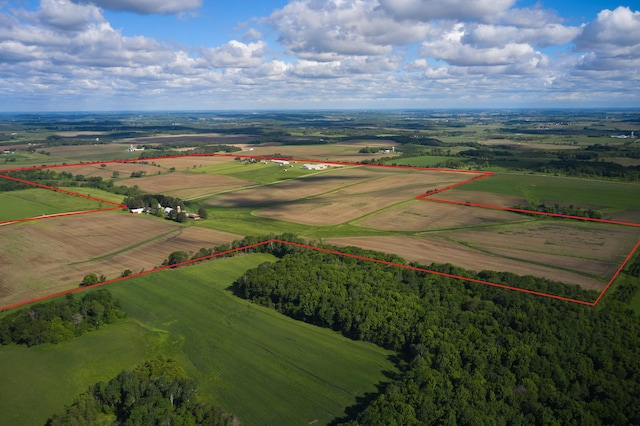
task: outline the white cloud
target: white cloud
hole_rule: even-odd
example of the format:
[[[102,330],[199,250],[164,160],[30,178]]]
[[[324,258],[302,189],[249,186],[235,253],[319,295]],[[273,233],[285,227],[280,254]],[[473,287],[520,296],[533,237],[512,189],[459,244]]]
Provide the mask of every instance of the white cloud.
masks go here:
[[[640,11],[632,11],[626,7],[619,7],[614,10],[604,10],[599,13],[596,19],[585,26],[583,31],[575,40],[576,50],[589,53],[581,60],[580,67],[589,69],[600,70],[631,69],[637,72],[637,65],[640,58]]]
[[[409,44],[423,39],[431,34],[435,34],[434,29],[430,24],[422,23],[407,24],[396,21],[379,8],[376,0],[330,0],[322,2],[311,0],[294,0],[283,8],[272,13],[268,20],[279,32],[279,40],[290,52],[302,58],[329,61],[335,60],[342,55],[379,55],[391,53],[393,46]]]
[[[441,19],[464,20],[479,20],[486,19],[503,12],[509,9],[515,2],[515,0],[402,0],[380,0],[380,7],[396,18],[403,20],[420,20],[425,21]]]
[[[579,27],[568,27],[558,24],[549,24],[541,27],[533,28],[521,28],[514,26],[500,26],[494,25],[480,24],[471,27],[465,34],[462,39],[463,43],[475,46],[481,48],[493,47],[498,46],[502,47],[510,43],[525,43],[540,47],[557,46],[563,45],[572,41],[583,30]]]
[[[97,7],[90,5],[81,5],[75,4],[67,0],[41,0],[39,9],[34,12],[30,12],[20,11],[19,16],[24,19],[58,29],[69,31],[79,31],[85,28],[89,25],[95,22],[105,22],[101,12]]]
[[[81,4],[93,4],[101,8],[108,10],[123,11],[127,11],[145,15],[152,14],[173,14],[186,12],[198,8],[202,5],[202,0],[76,0],[75,2]]]
[[[509,42],[500,46],[476,47],[465,43],[465,30],[463,24],[458,24],[453,30],[443,35],[440,39],[424,42],[421,47],[420,52],[423,56],[445,61],[451,65],[468,67],[487,66],[505,66],[504,71],[513,72],[517,70],[524,72],[533,71],[536,67],[547,64],[547,59],[545,55],[533,49],[530,45],[525,43]],[[498,72],[501,69],[493,69]]]
[[[266,43],[261,41],[253,43],[243,43],[232,39],[231,41],[219,47],[213,48],[203,48],[200,55],[207,60],[212,67],[235,67],[240,68],[260,65],[265,52]]]

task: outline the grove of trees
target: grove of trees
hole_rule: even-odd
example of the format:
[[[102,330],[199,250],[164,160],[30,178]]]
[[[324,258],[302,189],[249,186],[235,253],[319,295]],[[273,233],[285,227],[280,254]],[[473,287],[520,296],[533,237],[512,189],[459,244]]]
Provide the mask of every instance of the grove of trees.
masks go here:
[[[34,304],[26,308],[8,314],[0,319],[0,344],[16,343],[31,346],[46,343],[57,343],[62,342],[96,329],[105,324],[112,323],[125,316],[124,312],[120,309],[120,302],[112,296],[105,288],[86,293],[80,300],[71,293],[46,303]]]
[[[215,426],[238,425],[237,418],[221,409],[199,401],[197,397],[197,383],[187,377],[176,360],[159,357],[144,363],[131,371],[123,371],[107,383],[101,382],[89,387],[88,391],[79,395],[73,403],[49,419],[46,425],[92,425],[96,424],[151,425],[194,425],[198,424]]]

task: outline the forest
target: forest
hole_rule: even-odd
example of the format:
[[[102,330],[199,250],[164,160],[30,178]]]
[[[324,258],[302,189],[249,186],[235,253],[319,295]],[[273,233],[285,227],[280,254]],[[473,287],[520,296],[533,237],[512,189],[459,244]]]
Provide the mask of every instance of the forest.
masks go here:
[[[263,264],[238,279],[233,286],[235,294],[300,320],[339,331],[354,339],[369,341],[398,351],[404,361],[402,373],[387,384],[383,392],[367,405],[353,407],[354,417],[339,420],[350,425],[501,424],[640,424],[640,409],[635,396],[640,395],[640,341],[640,317],[623,302],[638,291],[638,283],[615,289],[608,297],[603,307],[594,308],[485,286],[327,253],[308,250],[288,253],[276,262]],[[564,293],[583,291],[570,287]]]

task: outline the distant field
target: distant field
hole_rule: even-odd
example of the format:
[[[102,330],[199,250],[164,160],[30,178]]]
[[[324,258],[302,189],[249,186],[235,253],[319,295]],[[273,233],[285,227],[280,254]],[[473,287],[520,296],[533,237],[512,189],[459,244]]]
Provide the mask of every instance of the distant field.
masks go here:
[[[534,203],[544,202],[552,204],[556,202],[562,205],[573,204],[579,206],[594,208],[604,213],[606,217],[617,218],[625,217],[621,220],[631,220],[640,221],[640,184],[620,182],[591,180],[550,176],[503,174],[496,174],[490,178],[478,180],[458,188],[439,194],[436,198],[475,202],[489,204],[486,199],[487,194],[510,197],[505,199],[508,204],[495,204],[501,206],[512,207],[514,203],[523,203],[527,201]]]
[[[38,188],[7,192],[0,192],[0,221],[6,221],[67,212],[90,210],[102,208],[99,202],[54,191]]]
[[[308,194],[306,198],[298,197],[295,202],[282,206],[274,206],[258,210],[255,214],[261,216],[292,222],[316,225],[333,225],[350,222],[364,216],[412,199],[430,189],[464,181],[469,177],[456,173],[420,171],[397,169],[351,169],[344,172],[357,172],[362,174],[361,178],[350,181],[340,181],[338,172],[333,173],[329,176],[317,178],[322,182],[330,178],[338,179],[333,183],[337,186],[329,191],[314,195]],[[306,186],[306,181],[300,183]]]
[[[290,319],[272,310],[251,304],[230,294],[226,288],[247,269],[275,259],[271,256],[262,254],[222,259],[193,266],[130,279],[109,285],[108,289],[123,301],[123,308],[129,316],[127,321],[59,345],[28,348],[12,346],[0,348],[0,393],[8,397],[0,398],[0,413],[14,425],[43,424],[47,417],[97,380],[108,380],[121,369],[130,368],[157,353],[176,357],[191,376],[199,382],[201,396],[237,415],[243,424],[328,424],[333,418],[345,416],[345,409],[370,392],[376,392],[376,384],[389,379],[383,374],[396,370],[389,358],[392,353],[371,344],[349,340],[334,332]],[[34,392],[36,382],[39,390],[48,383],[56,392]]]
[[[417,157],[403,158],[399,158],[385,161],[385,164],[392,164],[412,166],[419,167],[432,167],[437,164],[445,162],[449,160],[455,159],[455,157],[439,156],[419,156]]]
[[[144,191],[154,194],[162,194],[176,197],[187,200],[217,193],[236,189],[252,185],[249,181],[239,179],[228,176],[213,174],[201,174],[181,172],[176,172],[155,176],[151,176],[139,178],[133,178],[119,181],[117,185],[132,186],[136,185]]]

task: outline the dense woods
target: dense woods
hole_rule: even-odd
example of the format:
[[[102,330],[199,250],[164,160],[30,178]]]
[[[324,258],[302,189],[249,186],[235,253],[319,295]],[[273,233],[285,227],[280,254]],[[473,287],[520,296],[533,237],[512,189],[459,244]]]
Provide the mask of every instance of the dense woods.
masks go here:
[[[100,382],[90,387],[87,392],[83,393],[69,406],[49,419],[46,425],[91,425],[95,424],[158,425],[193,425],[200,424],[219,426],[238,424],[237,418],[221,409],[198,401],[196,382],[185,377],[183,370],[175,360],[160,357],[149,361],[131,371],[124,371],[107,383]]]
[[[640,317],[623,303],[637,292],[638,283],[614,289],[607,297],[604,307],[594,308],[495,288],[315,251],[289,253],[274,263],[266,263],[244,275],[233,285],[234,293],[298,319],[337,330],[354,339],[366,340],[399,351],[406,362],[403,373],[386,386],[385,391],[353,418],[342,420],[352,425],[502,424],[640,424],[640,410],[635,396],[640,395]],[[591,300],[593,294],[560,283],[536,282],[531,276],[531,285],[566,287],[563,292]],[[517,276],[486,272],[511,283]]]
[[[73,294],[69,294],[64,297],[58,298],[50,302],[35,304],[0,318],[0,344],[16,343],[31,346],[46,343],[58,343],[96,329],[105,324],[113,323],[125,315],[120,309],[120,304],[118,300],[112,297],[111,293],[104,289],[100,289],[85,294],[81,299],[75,298]]]

